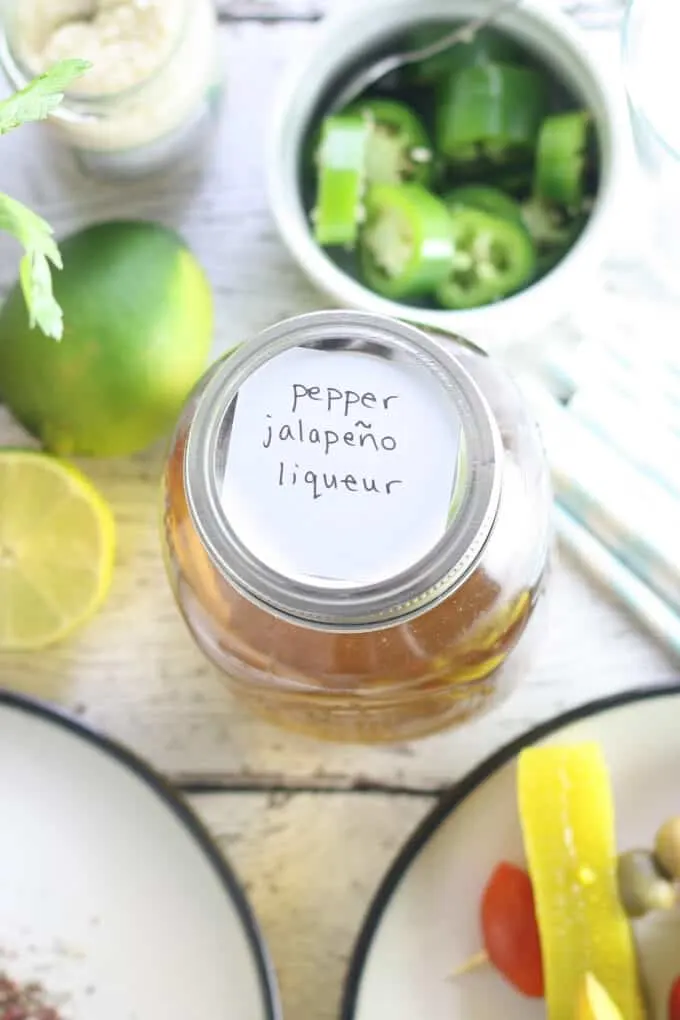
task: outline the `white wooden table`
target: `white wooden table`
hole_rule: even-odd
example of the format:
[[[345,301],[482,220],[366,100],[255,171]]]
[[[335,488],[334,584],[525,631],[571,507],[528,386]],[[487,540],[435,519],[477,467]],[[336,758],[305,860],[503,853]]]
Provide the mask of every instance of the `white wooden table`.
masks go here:
[[[536,722],[605,693],[673,680],[676,667],[635,625],[565,561],[560,562],[552,585],[551,611],[541,655],[523,688],[501,710],[469,727],[410,746],[366,749],[327,746],[279,732],[252,718],[231,701],[216,672],[193,645],[177,613],[164,576],[157,531],[157,489],[163,451],[159,449],[129,461],[83,463],[113,505],[119,528],[119,560],[112,593],[99,617],[75,640],[46,654],[0,657],[0,684],[56,702],[123,741],[185,787],[244,882],[278,968],[287,1020],[329,1020],[335,1016],[347,956],[372,891],[399,845],[431,805],[438,792],[499,745]],[[323,0],[222,0],[221,29],[228,94],[215,155],[200,177],[179,174],[171,180],[115,187],[81,178],[67,153],[54,151],[39,127],[25,128],[1,140],[0,186],[45,215],[59,232],[122,213],[160,219],[180,228],[206,267],[216,291],[218,318],[216,354],[279,318],[328,304],[307,282],[280,245],[265,203],[262,148],[266,122],[282,65],[312,41]],[[612,238],[613,259],[604,267],[587,306],[576,302],[577,315],[554,326],[554,336],[603,325],[642,332],[656,294],[623,230],[621,239]],[[18,251],[4,238],[0,244],[0,289],[4,292],[15,277]],[[0,444],[30,442],[0,407]],[[614,33],[598,30],[590,34],[616,72]]]

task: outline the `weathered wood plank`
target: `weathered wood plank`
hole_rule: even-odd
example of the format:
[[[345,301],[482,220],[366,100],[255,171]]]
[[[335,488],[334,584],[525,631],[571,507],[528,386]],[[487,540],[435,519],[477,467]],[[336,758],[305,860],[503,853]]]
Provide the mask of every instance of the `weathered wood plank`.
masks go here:
[[[336,1020],[348,958],[371,897],[398,849],[431,805],[432,800],[343,795],[332,798],[313,796],[232,796],[192,798],[192,803],[207,824],[243,882],[262,929],[279,976],[285,1020]]]

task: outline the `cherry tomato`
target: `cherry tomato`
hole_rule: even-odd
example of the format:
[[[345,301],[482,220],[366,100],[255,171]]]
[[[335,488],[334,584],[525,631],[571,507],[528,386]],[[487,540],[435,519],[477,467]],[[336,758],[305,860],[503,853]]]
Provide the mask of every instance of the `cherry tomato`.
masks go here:
[[[516,989],[528,997],[541,998],[544,994],[544,982],[539,933],[535,913],[533,893],[530,878],[526,872],[508,862],[501,862],[494,871],[484,891],[481,907],[481,921],[486,953],[494,966]],[[670,1020],[680,1020],[680,1013],[676,1013]]]
[[[668,1020],[680,1020],[680,977],[675,979],[671,989],[668,1002]]]

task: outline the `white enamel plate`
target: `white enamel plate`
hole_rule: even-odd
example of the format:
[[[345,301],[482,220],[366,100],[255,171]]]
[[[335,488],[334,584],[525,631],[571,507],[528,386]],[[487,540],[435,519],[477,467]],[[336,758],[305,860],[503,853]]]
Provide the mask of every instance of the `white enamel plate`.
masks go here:
[[[525,745],[595,740],[601,743],[611,772],[617,812],[617,831],[620,849],[649,846],[660,823],[672,815],[680,815],[680,687],[631,693],[589,705],[527,734],[480,766],[439,803],[402,850],[376,895],[355,948],[343,1003],[343,1020],[469,1020],[496,1016],[508,1020],[540,1020],[546,1015],[543,1001],[529,1001],[510,988],[490,966],[451,981],[450,971],[482,948],[478,917],[480,894],[495,865],[503,859],[523,865],[524,859],[516,801],[516,757]],[[646,981],[651,992],[656,1020],[666,1020],[666,997],[671,981],[680,974],[680,910],[636,924]]]
[[[256,925],[237,882],[194,815],[144,764],[115,744],[42,706],[0,692],[0,971],[23,981],[35,978],[58,999],[63,1016],[69,1020],[275,1020],[279,1017],[275,984]]]

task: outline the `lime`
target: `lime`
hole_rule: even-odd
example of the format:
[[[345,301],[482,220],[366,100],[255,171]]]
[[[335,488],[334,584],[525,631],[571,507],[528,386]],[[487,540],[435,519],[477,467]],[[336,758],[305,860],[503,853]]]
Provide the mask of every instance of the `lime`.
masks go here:
[[[37,649],[61,640],[92,617],[102,603],[109,589],[115,554],[115,524],[108,505],[85,477],[75,467],[43,454],[31,451],[0,449],[0,651]]]
[[[206,367],[213,331],[213,305],[210,287],[202,268],[177,234],[153,222],[108,222],[77,232],[60,244],[65,268],[54,276],[55,295],[64,312],[64,337],[59,343],[30,328],[24,301],[17,283],[0,313],[0,396],[18,420],[52,452],[62,455],[117,456],[140,451],[172,428],[187,397]]]

